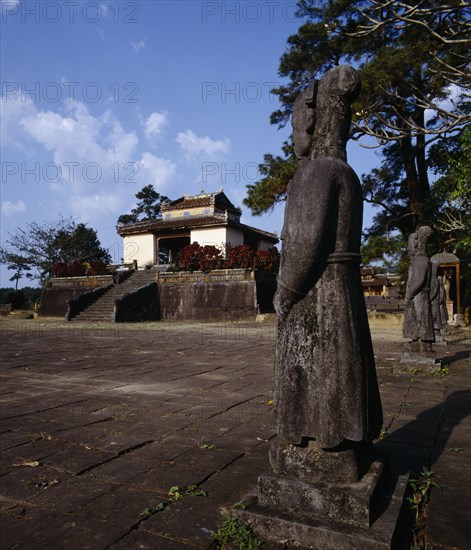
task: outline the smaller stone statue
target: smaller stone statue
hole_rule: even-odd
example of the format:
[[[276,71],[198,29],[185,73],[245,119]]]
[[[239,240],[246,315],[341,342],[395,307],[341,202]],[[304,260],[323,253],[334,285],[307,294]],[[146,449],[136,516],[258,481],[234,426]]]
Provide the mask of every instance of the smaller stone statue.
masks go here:
[[[437,344],[446,344],[445,336],[448,334],[448,327],[448,314],[446,306],[446,293],[443,284],[443,280],[441,276],[438,276],[438,263],[432,261],[431,266],[432,271],[430,297],[435,335],[435,340]]]
[[[432,314],[434,327],[435,332],[440,331],[442,324],[440,308],[439,301],[439,295],[440,283],[438,277],[438,263],[431,261],[431,268],[432,272],[431,277],[430,294],[430,298],[432,310]]]
[[[410,339],[410,344],[406,347],[411,351],[432,351],[432,342],[435,342],[433,317],[430,296],[432,272],[432,267],[426,251],[427,240],[432,231],[429,226],[423,226],[409,236],[408,245],[408,251],[411,260],[406,288],[403,334],[404,338]]]
[[[438,302],[440,314],[440,318],[441,324],[440,331],[441,329],[443,335],[448,333],[448,319],[449,319],[447,306],[446,301],[446,291],[444,285],[443,279],[440,275],[438,278],[439,289],[438,290]]]

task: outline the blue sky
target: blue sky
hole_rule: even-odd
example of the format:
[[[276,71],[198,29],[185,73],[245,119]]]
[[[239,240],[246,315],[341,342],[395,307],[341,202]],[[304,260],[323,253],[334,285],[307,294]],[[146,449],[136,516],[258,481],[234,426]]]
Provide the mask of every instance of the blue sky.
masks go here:
[[[294,18],[295,2],[282,0],[223,2],[138,0],[68,1],[1,0],[2,17],[1,30],[1,199],[2,217],[0,241],[4,242],[10,233],[30,222],[52,221],[68,215],[96,229],[103,246],[109,248],[116,263],[125,255],[115,229],[117,217],[135,206],[135,193],[149,183],[160,193],[175,199],[184,193],[213,192],[221,185],[235,205],[242,206],[246,185],[257,180],[257,166],[265,153],[279,153],[282,142],[289,136],[290,128],[279,130],[269,123],[269,114],[279,106],[271,89],[282,82],[276,72],[289,35],[294,34],[301,23]],[[349,148],[349,161],[360,176],[379,162],[376,153],[353,144]],[[281,232],[283,208],[278,206],[270,216],[254,217],[244,207],[242,222],[270,231]],[[7,272],[2,268],[0,286],[10,286]],[[371,213],[365,212],[365,222],[370,221]]]

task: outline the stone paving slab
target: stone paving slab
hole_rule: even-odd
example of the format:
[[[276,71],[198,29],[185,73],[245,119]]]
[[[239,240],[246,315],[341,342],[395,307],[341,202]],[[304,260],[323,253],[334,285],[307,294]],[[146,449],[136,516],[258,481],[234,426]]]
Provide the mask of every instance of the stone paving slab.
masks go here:
[[[210,548],[212,533],[227,516],[231,507],[256,486],[258,476],[268,469],[268,446],[274,436],[272,398],[275,328],[273,324],[199,324],[69,325],[61,322],[8,320],[0,322],[1,363],[0,368],[0,505],[0,549],[160,549]],[[441,489],[433,489],[427,525],[430,546],[439,549],[467,548],[471,509],[470,474],[470,431],[471,393],[469,389],[469,341],[436,348],[444,369],[422,369],[399,363],[402,340],[399,327],[372,327],[372,331],[385,419],[383,437],[376,445],[392,456],[392,469],[399,475],[411,473],[417,477],[423,468],[431,469]],[[172,503],[167,492],[175,485],[183,489],[193,484],[207,496],[189,496]],[[265,550],[283,549],[283,545],[264,544]]]

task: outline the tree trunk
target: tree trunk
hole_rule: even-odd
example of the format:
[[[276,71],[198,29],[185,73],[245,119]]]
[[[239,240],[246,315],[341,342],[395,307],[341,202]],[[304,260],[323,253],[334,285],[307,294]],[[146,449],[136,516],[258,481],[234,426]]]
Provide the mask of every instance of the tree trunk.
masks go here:
[[[400,139],[400,148],[404,166],[409,197],[409,203],[411,212],[413,215],[414,227],[416,227],[422,223],[424,218],[424,204],[422,191],[416,165],[416,152],[412,142],[411,135]]]

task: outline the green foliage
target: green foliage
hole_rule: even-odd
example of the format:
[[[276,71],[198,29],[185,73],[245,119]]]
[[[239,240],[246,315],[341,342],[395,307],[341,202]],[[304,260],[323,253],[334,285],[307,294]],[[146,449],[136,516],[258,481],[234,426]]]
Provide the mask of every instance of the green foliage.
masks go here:
[[[365,265],[377,262],[382,262],[383,269],[390,272],[397,272],[404,261],[405,241],[401,234],[395,234],[387,236],[381,235],[369,235],[361,248],[362,260]]]
[[[456,0],[451,0],[444,5],[436,0],[422,4],[403,2],[356,0],[348,2],[344,0],[299,0],[297,15],[302,23],[297,33],[289,38],[287,50],[280,59],[279,75],[289,81],[273,91],[281,101],[281,108],[272,114],[271,123],[283,126],[288,122],[295,99],[313,78],[319,78],[331,68],[341,63],[352,63],[358,68],[362,81],[362,93],[353,106],[352,138],[357,139],[367,136],[375,138],[382,149],[382,165],[362,177],[365,200],[379,208],[367,237],[385,237],[397,229],[404,239],[420,224],[432,224],[447,200],[458,206],[461,222],[465,213],[462,198],[469,195],[469,148],[454,165],[452,180],[457,182],[446,194],[431,196],[426,155],[428,142],[443,136],[443,144],[470,121],[469,98],[465,92],[453,102],[444,103],[452,84],[466,90],[471,88],[470,76],[465,64],[470,42],[467,26],[466,4]],[[276,203],[285,199],[287,185],[295,171],[296,165],[291,142],[283,145],[284,156],[265,155],[260,167],[261,179],[247,187],[247,196],[243,203],[255,214],[269,212]],[[396,266],[405,263],[398,251],[399,237],[394,243],[394,251],[389,242],[381,260]],[[443,228],[435,227],[433,248],[445,239]],[[466,234],[453,236],[462,247],[469,247],[469,227]],[[451,158],[444,158],[442,174],[449,172]],[[426,120],[426,110],[438,113],[432,120]],[[367,243],[371,251],[379,248],[377,242]],[[454,215],[455,211],[448,208],[447,212]]]
[[[197,485],[193,485],[185,488],[179,486],[175,486],[171,487],[168,494],[171,502],[175,502],[182,499],[187,496],[204,496],[202,497],[208,496],[206,492],[202,490],[197,490]]]
[[[236,518],[230,517],[222,523],[217,531],[212,533],[216,544],[216,548],[223,550],[229,546],[226,545],[232,545],[231,547],[241,550],[253,550],[261,547],[261,540],[256,538],[251,528]]]
[[[72,218],[61,218],[56,221],[39,224],[35,222],[27,224],[25,229],[18,228],[14,234],[9,234],[9,238],[0,249],[0,262],[6,264],[9,269],[16,270],[16,274],[20,279],[23,271],[34,271],[34,274],[27,273],[28,278],[39,279],[43,285],[52,274],[53,266],[61,262],[67,263],[100,261],[108,264],[111,260],[109,252],[101,247],[95,230],[82,223],[76,224]]]
[[[412,490],[412,494],[407,500],[415,516],[416,521],[417,521],[427,505],[428,505],[432,488],[440,488],[440,486],[433,481],[433,471],[425,470],[420,474],[419,478],[409,480],[409,486]]]
[[[168,197],[158,194],[152,185],[147,185],[134,195],[139,201],[134,209],[132,209],[130,214],[122,214],[118,219],[118,224],[124,224],[135,223],[139,221],[146,221],[158,219],[161,217],[160,211],[162,203],[169,201]]]
[[[439,232],[441,239],[439,245],[440,249],[446,248],[451,249],[463,260],[471,259],[471,126],[469,126],[456,136],[444,137],[431,146],[428,156],[429,165],[436,173],[441,174],[432,187],[432,200],[436,216],[433,228]]]
[[[247,185],[247,195],[243,202],[245,206],[249,207],[254,215],[260,215],[272,211],[276,204],[285,200],[286,196],[286,189],[296,170],[297,164],[292,144],[285,142],[282,148],[284,153],[283,157],[269,154],[265,154],[263,163],[259,164],[258,169],[262,177],[257,183]]]

